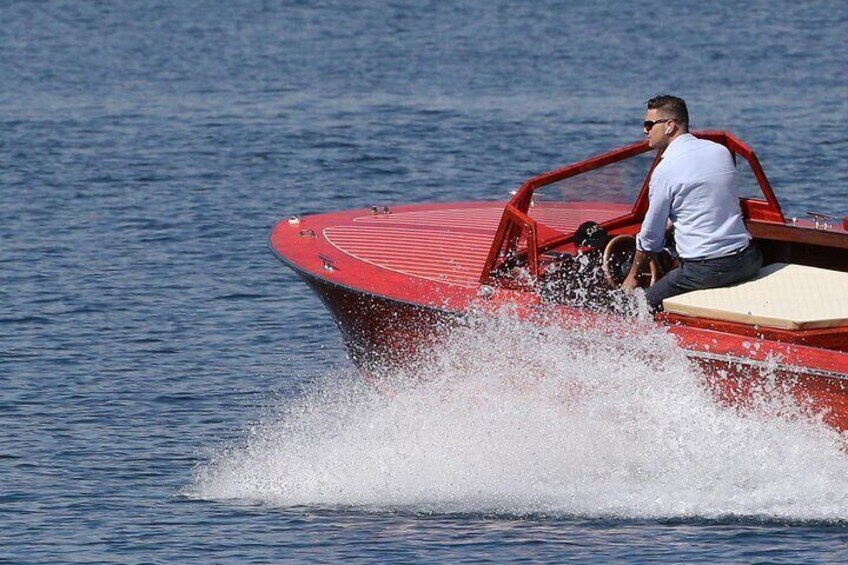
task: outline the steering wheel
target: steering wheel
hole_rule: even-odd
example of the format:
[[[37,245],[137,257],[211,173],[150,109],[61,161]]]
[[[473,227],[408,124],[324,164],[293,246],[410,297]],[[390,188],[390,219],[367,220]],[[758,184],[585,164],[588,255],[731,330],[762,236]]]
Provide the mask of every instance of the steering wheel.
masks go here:
[[[603,271],[609,284],[615,288],[619,288],[627,277],[632,265],[636,250],[636,241],[633,236],[621,234],[611,239],[605,247],[602,265]],[[652,255],[646,268],[637,275],[640,287],[644,288],[652,285],[661,278],[664,273],[656,257]]]

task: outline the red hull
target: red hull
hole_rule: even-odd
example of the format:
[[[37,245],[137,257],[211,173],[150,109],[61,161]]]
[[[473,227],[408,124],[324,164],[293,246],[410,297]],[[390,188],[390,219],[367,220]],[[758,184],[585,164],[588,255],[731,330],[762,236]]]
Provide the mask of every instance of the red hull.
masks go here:
[[[791,395],[811,413],[819,413],[825,422],[842,431],[848,430],[848,365],[848,354],[830,351],[813,366],[796,364],[805,357],[815,352],[761,340],[757,342],[706,330],[693,330],[686,328],[670,328],[689,357],[703,369],[712,392],[720,402],[731,405],[744,406],[768,391]],[[436,347],[463,318],[461,313],[427,307],[368,294],[298,271],[300,275],[330,311],[342,334],[352,360],[366,374],[377,378],[413,364],[425,362],[432,347]],[[582,314],[566,308],[559,320],[565,320]]]
[[[301,276],[322,301],[333,317],[341,333],[351,358],[357,367],[371,375],[379,375],[414,363],[428,346],[433,345],[461,318],[458,314],[388,299],[359,292],[300,272]]]

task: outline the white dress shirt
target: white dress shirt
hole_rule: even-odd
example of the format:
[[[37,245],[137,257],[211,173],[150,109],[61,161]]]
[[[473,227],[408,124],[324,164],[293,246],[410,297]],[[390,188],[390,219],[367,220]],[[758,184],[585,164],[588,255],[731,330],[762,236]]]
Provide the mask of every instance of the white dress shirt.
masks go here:
[[[721,145],[686,133],[673,140],[668,146],[654,171],[649,184],[649,209],[636,240],[638,250],[646,252],[656,252],[662,250],[668,221],[669,217],[675,226],[675,239],[678,255],[684,259],[697,259],[719,257],[746,248],[751,237],[744,224],[739,203],[736,166],[728,149]]]

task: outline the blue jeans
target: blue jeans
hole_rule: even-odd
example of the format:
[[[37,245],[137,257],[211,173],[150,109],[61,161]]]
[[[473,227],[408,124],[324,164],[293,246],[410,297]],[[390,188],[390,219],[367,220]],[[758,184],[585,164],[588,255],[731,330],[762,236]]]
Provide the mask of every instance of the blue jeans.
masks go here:
[[[680,259],[680,266],[672,270],[652,286],[646,290],[646,297],[652,312],[662,310],[662,303],[663,299],[695,290],[730,286],[753,278],[758,272],[762,266],[762,257],[760,249],[752,243],[742,251],[730,255],[712,259],[698,260],[688,260]]]

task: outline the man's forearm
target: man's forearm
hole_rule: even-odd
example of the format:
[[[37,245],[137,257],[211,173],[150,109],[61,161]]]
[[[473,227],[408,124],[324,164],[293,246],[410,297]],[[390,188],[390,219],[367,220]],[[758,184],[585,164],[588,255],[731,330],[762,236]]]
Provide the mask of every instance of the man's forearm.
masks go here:
[[[636,277],[638,273],[643,271],[645,267],[648,263],[652,255],[651,253],[643,252],[645,251],[636,250],[630,272],[630,275]]]

